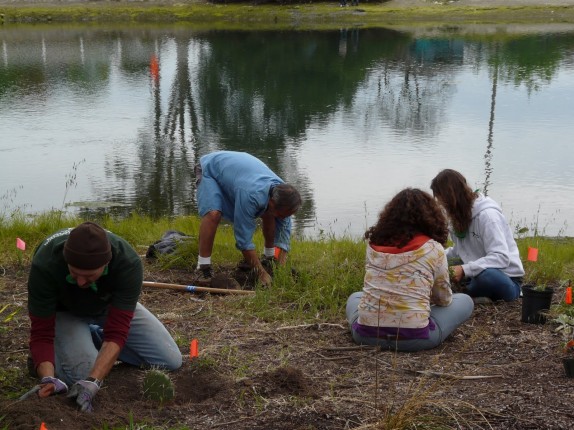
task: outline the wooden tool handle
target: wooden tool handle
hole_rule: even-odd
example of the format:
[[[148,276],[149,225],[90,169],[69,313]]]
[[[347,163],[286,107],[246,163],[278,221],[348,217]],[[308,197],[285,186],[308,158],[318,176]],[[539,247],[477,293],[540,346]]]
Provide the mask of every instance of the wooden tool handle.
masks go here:
[[[143,281],[143,286],[148,287],[164,289],[169,289],[190,292],[201,292],[222,294],[226,294],[245,295],[253,294],[256,292],[249,290],[245,290],[227,289],[217,288],[203,287],[191,285],[183,285],[164,283],[155,282],[147,281]]]

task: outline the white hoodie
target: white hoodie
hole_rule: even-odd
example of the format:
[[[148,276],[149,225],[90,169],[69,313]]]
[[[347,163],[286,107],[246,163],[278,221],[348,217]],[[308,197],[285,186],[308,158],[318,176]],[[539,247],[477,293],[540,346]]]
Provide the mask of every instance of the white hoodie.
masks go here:
[[[451,238],[454,245],[446,250],[447,258],[460,258],[463,262],[462,267],[467,277],[475,277],[484,270],[490,268],[500,269],[504,273],[510,277],[521,277],[525,274],[518,249],[510,228],[499,205],[492,199],[481,194],[474,202],[472,210],[472,221],[464,238],[459,238],[451,230]]]

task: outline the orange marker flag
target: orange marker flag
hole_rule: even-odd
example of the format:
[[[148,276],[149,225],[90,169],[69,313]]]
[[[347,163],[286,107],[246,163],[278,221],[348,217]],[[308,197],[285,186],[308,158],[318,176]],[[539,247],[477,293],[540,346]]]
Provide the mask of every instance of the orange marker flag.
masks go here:
[[[537,261],[538,255],[538,249],[536,248],[528,247],[528,251],[527,260],[532,261]]]
[[[43,421],[40,426],[40,429],[38,430],[48,430]]]
[[[568,304],[572,304],[572,286],[571,288],[570,286],[566,288],[565,303]]]
[[[26,246],[25,242],[21,239],[20,238],[16,238],[16,247],[21,250],[25,252]]]
[[[196,357],[198,357],[198,341],[197,339],[193,339],[190,344],[190,359],[192,359]]]

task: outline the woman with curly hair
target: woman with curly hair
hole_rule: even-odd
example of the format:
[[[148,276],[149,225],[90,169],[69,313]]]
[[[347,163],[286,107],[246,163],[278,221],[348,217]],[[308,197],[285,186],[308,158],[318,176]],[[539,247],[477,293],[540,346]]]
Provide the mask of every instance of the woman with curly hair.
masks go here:
[[[436,347],[461,324],[469,318],[474,308],[472,299],[464,294],[453,294],[450,285],[448,266],[444,248],[448,235],[446,220],[440,207],[431,195],[419,189],[407,188],[397,194],[383,209],[376,224],[367,230],[364,236],[367,242],[366,257],[366,269],[363,290],[352,294],[347,301],[346,313],[354,341],[359,344],[379,345],[383,348],[401,351],[417,351]]]
[[[453,282],[459,282],[468,277],[466,291],[477,303],[492,300],[512,301],[518,298],[524,272],[517,245],[513,237],[511,229],[499,205],[492,199],[472,190],[468,185],[464,176],[455,170],[445,169],[432,180],[431,186],[434,196],[446,211],[452,225],[451,236],[454,245],[445,251],[449,260],[460,260],[463,264],[453,265]]]

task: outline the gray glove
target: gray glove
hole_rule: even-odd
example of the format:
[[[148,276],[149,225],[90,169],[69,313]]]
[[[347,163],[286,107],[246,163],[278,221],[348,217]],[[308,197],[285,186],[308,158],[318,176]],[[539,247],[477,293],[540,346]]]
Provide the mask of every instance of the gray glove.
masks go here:
[[[92,402],[100,387],[96,382],[85,380],[80,380],[73,385],[67,397],[70,398],[76,398],[76,402],[80,407],[80,411],[92,412],[93,410]]]
[[[39,394],[40,390],[42,390],[44,385],[49,384],[54,384],[54,390],[48,395],[53,395],[62,393],[66,393],[68,390],[68,386],[62,381],[57,378],[48,376],[42,378],[39,384],[35,386],[30,390],[20,397],[19,400],[24,400],[28,398],[34,394]]]
[[[55,377],[47,376],[41,379],[40,385],[47,384],[54,384],[55,388],[52,394],[59,394],[63,393],[64,394],[68,392],[68,388],[67,384]]]

